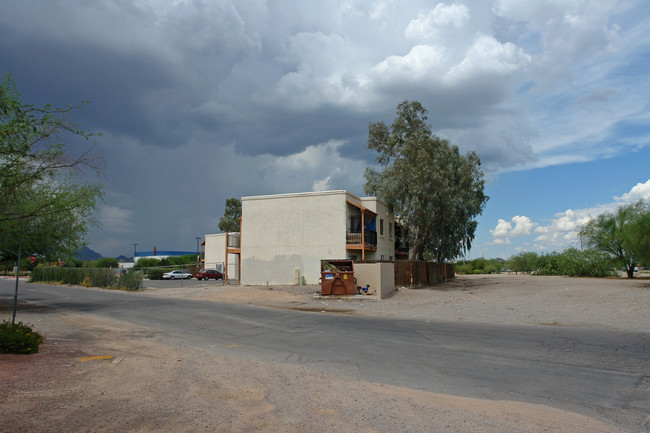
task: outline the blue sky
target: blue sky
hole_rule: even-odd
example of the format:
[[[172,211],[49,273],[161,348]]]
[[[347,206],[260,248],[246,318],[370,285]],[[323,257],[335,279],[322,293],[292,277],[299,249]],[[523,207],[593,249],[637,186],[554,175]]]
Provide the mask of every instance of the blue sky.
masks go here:
[[[71,119],[88,130],[103,132],[97,142],[106,157],[105,198],[97,210],[103,226],[89,234],[90,247],[106,256],[130,255],[136,242],[139,249],[194,250],[197,236],[218,232],[218,222],[228,197],[344,188],[361,196],[364,170],[375,158],[365,147],[368,123],[381,120],[390,123],[401,100],[419,100],[428,110],[433,132],[480,156],[490,198],[483,213],[470,257],[507,257],[522,250],[552,251],[576,244],[576,231],[588,218],[637,199],[650,199],[649,109],[650,3],[644,0],[478,0],[437,2],[428,0],[317,0],[300,3],[288,0],[97,0],[89,3],[70,0],[33,0],[4,3],[0,20],[0,73],[12,72],[26,103],[63,105],[92,101]],[[82,145],[72,140],[70,150],[79,152]]]

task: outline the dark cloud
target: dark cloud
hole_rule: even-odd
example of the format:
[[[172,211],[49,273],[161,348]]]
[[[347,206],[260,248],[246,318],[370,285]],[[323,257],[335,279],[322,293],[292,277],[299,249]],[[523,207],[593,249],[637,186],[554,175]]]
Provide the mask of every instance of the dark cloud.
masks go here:
[[[105,229],[93,234],[93,246],[104,254],[127,254],[133,242],[173,249],[193,248],[195,236],[215,231],[226,197],[309,190],[322,187],[345,188],[361,194],[364,168],[375,160],[365,147],[369,122],[394,120],[396,105],[406,99],[421,101],[428,109],[433,131],[480,155],[486,171],[499,172],[541,163],[539,155],[550,158],[571,137],[567,119],[577,124],[606,96],[613,107],[625,105],[619,83],[609,80],[604,91],[588,83],[571,90],[562,86],[583,67],[596,82],[599,69],[572,61],[616,50],[619,34],[613,8],[579,11],[569,4],[536,5],[537,16],[515,2],[500,0],[489,3],[476,0],[438,7],[425,0],[402,3],[359,1],[297,3],[288,1],[187,1],[181,2],[36,0],[5,3],[0,20],[0,72],[12,71],[27,103],[60,105],[92,101],[73,117],[86,129],[106,133],[98,142],[107,154]],[[578,111],[558,119],[554,113],[563,98]],[[573,22],[541,19],[561,13],[582,18]],[[573,143],[597,147],[583,129]],[[627,40],[643,46],[644,32]],[[633,18],[636,27],[644,27],[638,17]],[[564,147],[579,153],[578,145]]]

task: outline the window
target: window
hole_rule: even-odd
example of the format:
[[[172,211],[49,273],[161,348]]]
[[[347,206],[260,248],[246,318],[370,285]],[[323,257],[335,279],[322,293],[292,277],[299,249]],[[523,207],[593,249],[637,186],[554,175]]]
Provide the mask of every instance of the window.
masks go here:
[[[361,216],[359,215],[351,215],[350,218],[350,233],[361,233]]]
[[[390,239],[394,238],[393,237],[393,223],[389,223],[388,226],[388,234]]]
[[[383,236],[384,234],[384,220],[382,219],[380,219],[380,236]]]

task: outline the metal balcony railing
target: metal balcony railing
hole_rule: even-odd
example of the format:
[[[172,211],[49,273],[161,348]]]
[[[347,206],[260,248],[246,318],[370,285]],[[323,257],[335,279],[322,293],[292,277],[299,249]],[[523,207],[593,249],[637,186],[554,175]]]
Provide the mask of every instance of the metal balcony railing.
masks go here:
[[[240,248],[240,235],[239,233],[235,233],[231,234],[229,232],[228,237],[227,243],[228,248]]]
[[[363,234],[361,233],[346,233],[346,243],[349,245],[363,245],[366,247],[377,247],[377,232],[370,230],[365,230]],[[362,235],[364,235],[364,242],[362,242]]]

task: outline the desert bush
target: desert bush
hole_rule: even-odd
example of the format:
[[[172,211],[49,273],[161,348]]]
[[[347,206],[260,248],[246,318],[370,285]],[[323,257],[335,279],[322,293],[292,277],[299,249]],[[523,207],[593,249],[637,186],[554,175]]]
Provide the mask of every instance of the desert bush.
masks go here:
[[[28,325],[21,322],[13,323],[3,320],[0,324],[0,353],[25,354],[37,353],[40,345],[43,340],[42,336]]]
[[[95,267],[100,268],[118,268],[119,266],[118,260],[114,258],[110,257],[104,257],[97,259],[95,262]]]
[[[172,265],[181,265],[196,264],[197,262],[197,255],[195,254],[188,254],[190,255],[176,256],[172,256],[168,257],[169,264]]]
[[[142,259],[138,259],[135,265],[135,268],[147,268],[152,267],[161,266],[161,260],[156,258],[140,258]]]
[[[522,272],[531,273],[537,270],[538,266],[538,254],[534,252],[522,252],[518,254],[509,258],[507,262],[507,268],[517,273]]]
[[[91,287],[108,287],[116,285],[117,277],[114,275],[115,269],[97,268],[74,268],[52,267],[37,267],[31,274],[30,282],[57,282],[62,284],[77,285],[81,285]]]
[[[499,260],[493,259],[478,258],[468,261],[455,263],[455,272],[459,274],[489,274],[501,272],[503,265]]]
[[[140,289],[142,281],[141,273],[138,271],[129,270],[129,271],[123,273],[118,277],[117,286],[121,288],[124,288],[129,291],[134,291]]]
[[[537,262],[539,275],[559,275],[579,277],[603,277],[615,275],[615,267],[613,261],[605,254],[597,251],[589,250],[581,251],[574,248],[570,248],[562,252],[554,252],[540,255]]]
[[[151,268],[147,269],[147,277],[151,280],[157,280],[162,279],[162,275],[166,272],[165,269],[159,268]]]

